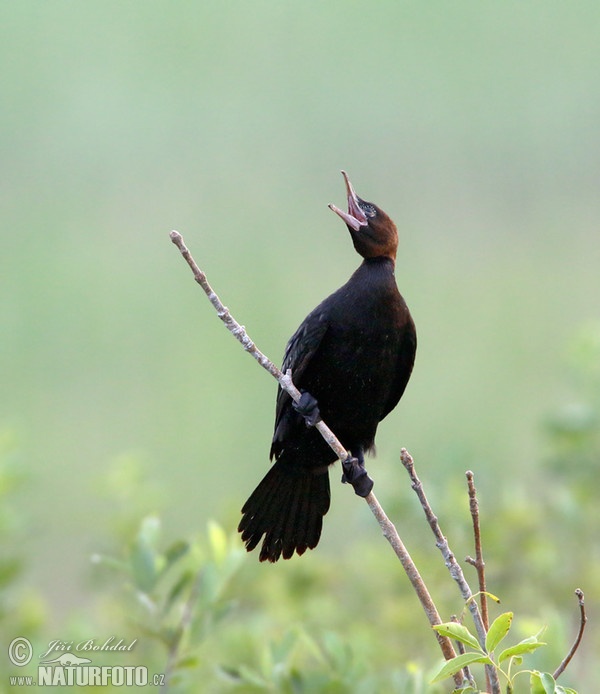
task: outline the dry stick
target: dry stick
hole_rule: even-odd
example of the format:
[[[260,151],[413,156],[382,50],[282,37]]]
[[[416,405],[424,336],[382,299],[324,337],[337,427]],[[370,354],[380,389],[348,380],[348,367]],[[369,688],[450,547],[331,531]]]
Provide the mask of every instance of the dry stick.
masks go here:
[[[570,662],[578,648],[581,642],[587,620],[584,599],[584,592],[580,589],[576,589],[575,594],[578,599],[580,611],[580,624],[577,636],[569,652],[553,674],[555,681],[562,674]]]
[[[383,534],[394,550],[402,565],[409,580],[419,599],[432,627],[441,623],[441,618],[425,584],[418,570],[392,522],[388,518],[372,491],[366,498],[367,504],[380,525]],[[448,638],[440,635],[435,631],[436,636],[445,659],[449,660],[456,656],[452,643]],[[458,672],[454,677],[456,685],[461,685],[464,677]]]
[[[197,265],[185,244],[183,238],[179,232],[171,230],[170,239],[177,247],[192,271],[196,282],[201,286],[226,327],[242,345],[246,351],[254,357],[262,367],[268,371],[290,395],[294,401],[298,401],[301,394],[293,384],[290,370],[285,374],[258,349],[245,330],[231,315],[229,311],[222,303],[208,282],[205,274]],[[432,626],[442,623],[439,613],[417,568],[400,538],[396,529],[385,513],[372,491],[366,498],[366,502],[380,525],[383,534],[393,548],[403,567],[419,599],[429,621]],[[323,421],[319,421],[315,426],[341,461],[345,461],[350,455]],[[449,660],[457,656],[449,638],[442,636],[436,632],[437,639],[445,659]],[[454,677],[456,685],[461,685],[463,681],[462,674],[458,672]]]
[[[474,483],[474,476],[473,472],[469,470],[466,474],[468,485],[469,503],[473,526],[475,550],[476,555],[474,559],[468,555],[465,559],[465,561],[475,567],[477,572],[479,586],[481,613],[482,623],[487,633],[489,626],[487,596],[486,592],[485,563],[483,559],[481,536],[479,516],[479,506]],[[487,689],[492,688],[486,671],[486,679]]]
[[[466,476],[468,484],[468,489],[470,505],[470,509],[473,525],[476,556],[474,560],[470,555],[466,557],[465,561],[475,567],[477,572],[479,585],[481,610],[481,616],[484,628],[487,631],[489,627],[488,610],[486,590],[485,567],[485,563],[483,559],[479,515],[479,509],[474,482],[474,475],[472,471],[467,471]]]
[[[411,485],[421,504],[427,519],[436,539],[436,545],[442,554],[447,568],[458,586],[462,596],[470,610],[481,647],[485,650],[486,633],[478,607],[468,583],[465,578],[461,567],[450,548],[447,540],[442,532],[437,518],[433,512],[425,494],[422,484],[415,471],[413,458],[404,447],[401,451],[401,460],[411,478]],[[500,694],[501,690],[496,668],[492,665],[485,665],[486,675],[489,679],[493,694]]]

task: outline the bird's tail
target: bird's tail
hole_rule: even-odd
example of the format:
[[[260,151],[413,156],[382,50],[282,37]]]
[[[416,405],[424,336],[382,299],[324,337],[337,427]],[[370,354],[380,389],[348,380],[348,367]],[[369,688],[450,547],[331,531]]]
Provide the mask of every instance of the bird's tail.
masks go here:
[[[274,464],[243,506],[242,511],[243,515],[238,528],[248,551],[253,550],[264,536],[259,559],[265,561],[276,562],[282,554],[284,559],[290,558],[295,550],[300,556],[308,548],[313,549],[318,544],[322,527],[322,519],[329,509],[330,499],[329,477],[327,467],[317,469],[303,468],[293,465],[281,458]]]

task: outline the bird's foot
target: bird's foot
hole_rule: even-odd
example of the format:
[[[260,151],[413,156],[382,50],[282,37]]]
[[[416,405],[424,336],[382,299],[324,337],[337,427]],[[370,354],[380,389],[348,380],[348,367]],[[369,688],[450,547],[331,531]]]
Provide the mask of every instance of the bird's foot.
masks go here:
[[[293,407],[304,419],[308,427],[314,427],[321,419],[321,417],[317,401],[310,393],[303,391],[298,402],[293,401]]]
[[[353,487],[356,494],[362,497],[367,497],[373,489],[374,483],[368,474],[364,465],[364,461],[349,455],[342,463],[343,473],[341,483],[350,483]]]

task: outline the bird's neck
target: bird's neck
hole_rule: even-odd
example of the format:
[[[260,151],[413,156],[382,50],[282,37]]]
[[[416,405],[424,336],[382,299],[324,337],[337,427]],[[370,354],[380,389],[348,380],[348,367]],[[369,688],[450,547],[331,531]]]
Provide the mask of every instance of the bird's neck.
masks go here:
[[[376,288],[387,291],[391,287],[395,287],[396,283],[394,271],[395,265],[393,259],[382,256],[373,258],[364,259],[362,263],[355,271],[348,282],[353,287],[358,287],[364,292],[367,288],[371,290]]]
[[[365,258],[360,267],[365,268],[369,271],[378,272],[391,272],[393,275],[395,268],[395,260],[388,256],[377,256],[370,258]]]

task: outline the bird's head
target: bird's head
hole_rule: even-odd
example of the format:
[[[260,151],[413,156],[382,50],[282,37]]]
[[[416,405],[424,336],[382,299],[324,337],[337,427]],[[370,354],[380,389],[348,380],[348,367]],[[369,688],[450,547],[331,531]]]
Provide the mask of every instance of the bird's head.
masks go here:
[[[328,207],[342,218],[351,234],[355,249],[365,259],[380,257],[387,257],[395,262],[398,243],[398,238],[396,226],[389,216],[374,203],[366,202],[357,195],[346,172],[342,171],[346,186],[347,193],[348,211],[345,212],[331,203]]]

